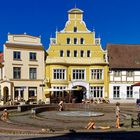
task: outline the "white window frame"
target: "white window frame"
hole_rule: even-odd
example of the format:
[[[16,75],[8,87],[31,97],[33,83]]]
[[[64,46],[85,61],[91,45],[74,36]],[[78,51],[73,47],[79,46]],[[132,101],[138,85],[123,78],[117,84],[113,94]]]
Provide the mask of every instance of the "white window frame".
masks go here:
[[[90,78],[91,80],[104,80],[104,69],[101,68],[92,68],[92,69],[90,69]],[[98,75],[97,74],[99,74],[100,75],[100,72],[98,72],[98,70],[103,72],[101,72],[101,78],[98,78]],[[96,75],[94,79],[94,73]],[[100,76],[99,77],[100,77]]]
[[[86,69],[81,68],[83,69],[76,68],[74,69],[72,69],[72,80],[75,81],[73,80],[77,81],[75,80],[81,80],[85,81],[86,79]],[[83,78],[79,78],[79,77],[83,77],[79,75],[79,71],[84,71],[84,78],[82,79]],[[74,71],[76,71],[78,72],[75,72],[75,75],[78,73],[78,78],[76,79],[74,79],[73,75],[74,75]],[[82,76],[82,73],[81,74]],[[75,76],[75,77],[76,77],[77,76]]]
[[[114,70],[113,74],[114,72],[114,77],[121,77],[121,71],[119,70]]]
[[[21,60],[21,52],[19,51],[13,51],[13,60]]]
[[[56,68],[52,70],[53,80],[66,80],[66,69],[63,68]],[[56,69],[56,76],[58,76],[58,78],[56,77],[56,78],[54,77],[55,76],[54,73]],[[64,70],[64,72],[63,71]],[[64,73],[64,75],[63,74]],[[63,76],[64,76],[64,77]],[[61,77],[62,77],[62,78]]]
[[[55,86],[56,85],[52,86],[52,89],[59,89],[57,90],[59,91],[57,91],[53,91],[53,97],[60,98],[61,98],[65,95],[64,94],[63,90],[65,89],[66,89],[66,86],[60,86],[62,85],[58,86],[58,85]],[[60,91],[59,90],[61,90],[63,91]]]
[[[29,78],[30,80],[34,80],[37,79],[37,68],[33,67],[30,67],[29,70]]]
[[[19,100],[24,99],[24,88],[22,87],[14,87],[14,100]],[[17,97],[16,95],[15,91],[16,93],[17,91]]]
[[[120,98],[120,86],[113,86],[113,98]],[[115,96],[114,97],[114,95],[115,95]]]
[[[133,88],[131,86],[127,86],[126,89],[126,94],[127,98],[133,98]]]
[[[13,67],[13,79],[21,79],[21,67]]]
[[[91,97],[94,98],[103,98],[104,92],[104,86],[90,86]]]
[[[126,76],[129,77],[133,77],[134,73],[134,71],[130,70],[128,71],[126,71]]]
[[[29,52],[29,60],[32,61],[36,61],[37,59],[37,53],[35,52]]]

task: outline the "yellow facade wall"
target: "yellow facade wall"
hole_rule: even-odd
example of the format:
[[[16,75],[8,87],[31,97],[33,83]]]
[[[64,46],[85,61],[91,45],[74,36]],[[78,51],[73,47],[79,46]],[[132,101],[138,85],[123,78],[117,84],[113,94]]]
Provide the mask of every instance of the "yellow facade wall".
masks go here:
[[[46,64],[46,79],[50,79],[46,85],[46,89],[52,88],[53,85],[59,85],[57,86],[64,85],[70,87],[71,82],[72,78],[72,70],[75,69],[85,69],[86,77],[85,75],[85,80],[79,81],[80,80],[75,81],[75,80],[72,82],[81,82],[86,83],[86,85],[93,86],[103,86],[103,97],[109,97],[109,89],[108,71],[109,71],[107,59],[105,57],[107,52],[103,50],[100,43],[100,39],[99,38],[95,38],[95,32],[92,32],[87,29],[86,25],[83,20],[83,14],[80,10],[76,8],[77,9],[73,8],[69,13],[68,16],[68,20],[66,23],[65,28],[61,31],[57,31],[56,33],[56,37],[51,39],[55,40],[53,41],[55,42],[50,42],[50,45],[47,51],[48,57],[47,55]],[[65,69],[66,71],[66,79],[62,80],[54,80],[53,77],[53,69],[58,69]],[[91,69],[102,69],[103,71],[103,79],[101,80],[91,80]],[[76,50],[79,56],[75,57],[74,58],[74,50]],[[84,44],[80,44],[80,39],[83,38],[84,40]],[[84,51],[84,55],[85,56],[81,57],[80,52],[81,54],[81,50]],[[87,57],[87,53],[88,49],[90,52],[90,57]],[[70,44],[67,44],[67,38],[70,38]],[[74,38],[77,38],[77,44],[74,44]],[[67,56],[67,51],[69,50],[70,52],[70,57]],[[60,51],[63,51],[63,57],[60,56]],[[76,32],[74,32],[74,27],[78,28]],[[98,43],[95,43],[97,39]]]

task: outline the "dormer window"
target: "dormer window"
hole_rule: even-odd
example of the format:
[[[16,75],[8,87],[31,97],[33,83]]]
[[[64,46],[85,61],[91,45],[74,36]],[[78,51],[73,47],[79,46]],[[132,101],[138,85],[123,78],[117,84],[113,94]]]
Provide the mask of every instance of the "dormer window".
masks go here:
[[[74,27],[74,32],[77,32],[77,27]]]
[[[77,44],[78,42],[77,38],[74,38],[74,44]]]
[[[67,44],[70,44],[70,38],[67,38]]]

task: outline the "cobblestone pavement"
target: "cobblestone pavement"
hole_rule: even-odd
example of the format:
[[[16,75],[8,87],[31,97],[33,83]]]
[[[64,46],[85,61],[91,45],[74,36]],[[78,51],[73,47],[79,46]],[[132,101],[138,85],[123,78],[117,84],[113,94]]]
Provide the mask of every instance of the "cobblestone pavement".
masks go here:
[[[38,114],[34,119],[31,115],[31,111],[19,113],[20,112],[11,112],[10,115],[10,120],[11,121],[7,122],[0,121],[0,132],[5,133],[11,133],[28,134],[28,135],[32,133],[37,134],[43,134],[41,135],[47,134],[47,138],[50,134],[52,139],[52,134],[54,138],[56,134],[57,135],[64,135],[70,132],[75,132],[76,130],[76,135],[77,133],[79,138],[79,133],[81,133],[81,136],[85,131],[86,133],[85,134],[86,136],[88,132],[90,136],[92,132],[96,133],[109,132],[118,132],[114,134],[116,134],[123,131],[130,132],[135,131],[136,135],[139,130],[139,128],[130,128],[130,116],[135,117],[136,117],[137,113],[139,110],[136,106],[135,104],[121,104],[120,108],[121,110],[121,121],[122,125],[121,129],[118,129],[114,128],[115,124],[115,104],[94,104],[92,109],[90,109],[91,110],[96,112],[100,112],[104,113],[104,116],[97,117],[93,117],[95,121],[97,126],[110,126],[111,128],[107,130],[102,130],[98,129],[94,130],[86,130],[85,127],[88,122],[90,118],[91,117],[70,117],[58,115],[58,111],[51,111],[45,112]],[[32,138],[29,136],[24,136],[24,138]],[[89,111],[89,109],[84,111]],[[35,137],[39,137],[37,136],[32,136]],[[0,134],[0,138],[1,140],[1,136]],[[126,134],[129,135],[130,133]],[[15,139],[14,135],[13,138]],[[45,137],[44,135],[43,138]],[[65,138],[67,137],[66,135]],[[3,136],[2,139],[4,138]],[[9,137],[4,137],[7,138]]]

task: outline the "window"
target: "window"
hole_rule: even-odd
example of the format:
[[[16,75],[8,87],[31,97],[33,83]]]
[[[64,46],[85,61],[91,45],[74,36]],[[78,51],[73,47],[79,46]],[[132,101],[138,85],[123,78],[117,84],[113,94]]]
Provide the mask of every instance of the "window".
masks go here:
[[[21,87],[15,87],[14,90],[14,99],[16,100],[20,100],[24,98],[23,96],[24,94],[24,89]]]
[[[70,38],[67,38],[67,44],[70,44]]]
[[[106,54],[105,55],[104,53],[103,58],[106,63]]]
[[[30,60],[32,61],[36,60],[36,53],[30,52]]]
[[[127,86],[127,98],[133,98],[133,90],[131,86]]]
[[[73,72],[73,80],[85,80],[85,70],[83,69],[74,69]]]
[[[21,68],[19,67],[13,67],[13,78],[16,79],[21,79]]]
[[[80,53],[81,57],[85,56],[84,55],[84,51],[82,49]]]
[[[90,57],[91,55],[90,50],[87,50],[87,57]]]
[[[20,60],[21,58],[21,52],[17,51],[14,51],[13,54],[13,59],[16,60]]]
[[[95,42],[96,45],[100,45],[100,39],[96,39]]]
[[[29,87],[28,91],[28,95],[29,99],[36,99],[37,95],[37,87]]]
[[[114,86],[113,89],[113,97],[115,98],[119,98],[120,96],[120,87],[118,86]]]
[[[78,42],[77,38],[74,38],[74,44],[77,44]]]
[[[77,27],[74,27],[74,32],[77,32]]]
[[[103,70],[101,69],[92,69],[91,72],[91,79],[94,80],[92,79],[98,80],[102,80],[103,78]]]
[[[35,68],[29,68],[29,79],[37,79],[37,69]]]
[[[84,44],[84,39],[82,37],[80,40],[80,44]]]
[[[67,57],[70,57],[70,50],[67,50]]]
[[[102,86],[99,86],[95,87],[90,87],[91,95],[93,98],[102,98],[103,96],[103,87]]]
[[[134,71],[127,71],[127,77],[132,77],[134,73]]]
[[[64,51],[62,50],[60,50],[60,57],[63,57],[64,55]]]
[[[59,97],[63,98],[65,95],[64,94],[66,93],[63,92],[66,87],[62,86],[57,86],[59,87],[55,86],[51,88],[55,89],[59,91],[54,91],[53,93],[53,97],[58,97],[59,99]]]
[[[117,70],[115,71],[114,72],[114,76],[116,77],[120,77],[121,75],[121,71]]]
[[[78,55],[77,50],[74,50],[74,57],[77,57]]]
[[[65,74],[66,76],[66,70],[64,69],[53,69],[53,79],[58,80],[65,80],[66,79]]]

